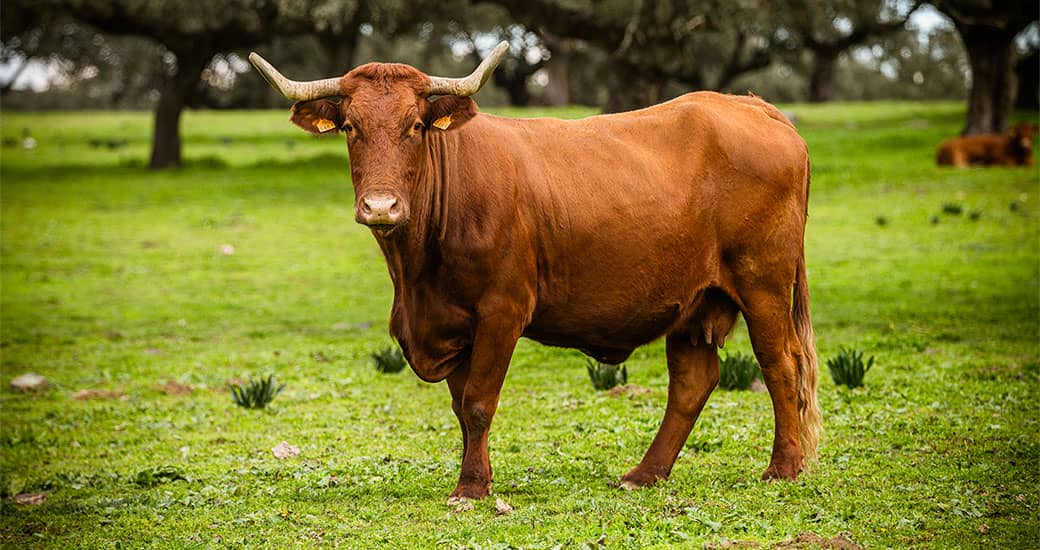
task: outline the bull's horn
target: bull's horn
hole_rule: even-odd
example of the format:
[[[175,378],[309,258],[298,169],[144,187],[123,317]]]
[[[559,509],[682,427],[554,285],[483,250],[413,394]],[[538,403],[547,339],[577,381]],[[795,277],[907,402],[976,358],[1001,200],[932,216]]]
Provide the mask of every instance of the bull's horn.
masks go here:
[[[448,95],[469,96],[478,92],[490,77],[509,47],[508,41],[502,41],[496,47],[469,76],[462,78],[449,78],[430,76],[430,84],[428,94],[433,95]]]
[[[330,78],[305,82],[290,80],[284,76],[268,62],[255,52],[250,52],[249,59],[252,64],[271,86],[280,92],[285,98],[295,101],[305,101],[338,95],[340,94],[340,78]]]

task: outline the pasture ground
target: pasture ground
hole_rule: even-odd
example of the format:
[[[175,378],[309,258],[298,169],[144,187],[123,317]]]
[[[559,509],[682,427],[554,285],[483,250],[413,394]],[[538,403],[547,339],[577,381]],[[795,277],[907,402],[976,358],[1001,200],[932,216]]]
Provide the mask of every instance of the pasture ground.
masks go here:
[[[581,354],[522,341],[515,355],[491,437],[495,495],[468,512],[456,513],[444,503],[456,480],[461,444],[446,387],[421,383],[412,373],[377,374],[368,354],[391,344],[386,332],[392,289],[375,241],[353,218],[345,148],[339,139],[312,139],[289,125],[286,112],[188,113],[183,122],[187,167],[155,174],[144,169],[150,122],[146,113],[2,113],[2,297],[0,301],[0,545],[12,547],[362,547],[410,548],[738,547],[851,541],[864,547],[1030,547],[1040,538],[1040,190],[1036,168],[951,170],[934,167],[934,146],[960,130],[962,104],[879,103],[788,106],[810,146],[814,169],[807,247],[813,313],[822,368],[820,394],[826,429],[820,460],[795,483],[762,483],[772,438],[771,406],[767,394],[719,390],[712,396],[669,480],[647,490],[621,492],[613,483],[641,458],[663,415],[667,379],[661,342],[641,348],[628,363],[630,382],[650,391],[617,396],[592,390]],[[270,374],[288,388],[263,412],[237,408],[224,388],[229,380]],[[877,357],[864,388],[835,387],[822,363],[844,345]],[[12,393],[7,383],[29,370],[47,376],[52,386],[40,396]],[[299,456],[278,460],[271,450],[283,440],[300,448]],[[723,351],[751,351],[741,327]],[[13,495],[44,492],[42,505],[17,504]],[[495,515],[495,496],[514,508],[509,515]],[[553,116],[586,116],[586,109],[550,110]],[[38,141],[34,150],[21,147],[26,130]]]

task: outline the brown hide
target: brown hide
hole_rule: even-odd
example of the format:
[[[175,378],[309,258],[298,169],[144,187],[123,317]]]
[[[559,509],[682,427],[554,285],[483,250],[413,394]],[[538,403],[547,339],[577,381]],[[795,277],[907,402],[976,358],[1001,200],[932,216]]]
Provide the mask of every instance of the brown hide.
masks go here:
[[[331,124],[347,133],[358,221],[370,226],[384,254],[395,291],[390,328],[415,372],[427,382],[446,380],[464,439],[461,473],[452,500],[487,496],[492,478],[487,448],[488,432],[516,340],[522,335],[550,345],[577,348],[603,362],[620,363],[637,347],[665,335],[669,377],[668,402],[662,426],[640,464],[622,478],[622,488],[644,486],[666,477],[719,376],[718,349],[741,313],[744,317],[774,405],[774,447],[764,478],[795,478],[816,449],[821,417],[816,400],[817,372],[803,250],[809,186],[809,162],[805,143],[781,112],[758,98],[698,92],[643,110],[571,121],[551,119],[510,119],[479,113],[471,99],[451,96],[430,101],[423,92],[425,75],[405,65],[360,66],[340,80],[344,97],[296,103],[292,121],[311,132],[330,131]]]
[[[396,284],[392,332],[405,349],[417,373],[429,382],[443,379],[464,355],[484,302],[507,308],[523,327],[523,335],[548,344],[581,349],[606,362],[620,363],[637,347],[672,331],[686,328],[704,290],[716,287],[739,307],[744,303],[737,284],[742,277],[775,276],[777,286],[791,288],[800,256],[806,209],[806,147],[787,121],[764,102],[700,92],[639,112],[568,121],[550,119],[516,120],[480,114],[458,132],[430,131],[427,149],[430,177],[413,195],[411,207],[426,214],[418,226],[381,243]]]
[[[1033,165],[1032,150],[1033,139],[1037,131],[1037,126],[1027,122],[1022,122],[1013,128],[1006,134],[987,134],[966,136],[950,139],[942,143],[937,150],[936,159],[937,164],[963,167],[975,165],[1028,166]]]

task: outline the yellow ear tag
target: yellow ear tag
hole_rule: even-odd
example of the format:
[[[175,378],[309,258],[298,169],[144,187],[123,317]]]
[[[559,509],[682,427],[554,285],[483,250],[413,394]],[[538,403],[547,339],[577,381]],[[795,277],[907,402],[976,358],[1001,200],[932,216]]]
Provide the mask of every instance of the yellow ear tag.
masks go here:
[[[323,133],[333,129],[336,127],[335,123],[327,119],[319,118],[315,124],[319,132]]]
[[[452,115],[450,114],[440,118],[433,122],[433,126],[439,129],[444,130],[448,129],[451,124],[452,120]]]

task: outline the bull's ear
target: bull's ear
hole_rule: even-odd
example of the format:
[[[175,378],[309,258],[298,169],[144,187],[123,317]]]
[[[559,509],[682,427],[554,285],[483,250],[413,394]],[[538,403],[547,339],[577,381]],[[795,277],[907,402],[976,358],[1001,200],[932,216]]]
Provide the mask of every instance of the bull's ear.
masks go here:
[[[476,103],[470,97],[450,96],[444,96],[430,102],[430,106],[425,116],[424,122],[431,131],[446,131],[455,129],[460,127],[476,115],[478,111]]]
[[[342,98],[325,98],[295,103],[291,109],[291,122],[308,132],[316,135],[334,132],[341,128],[344,122],[344,116],[342,112]]]

